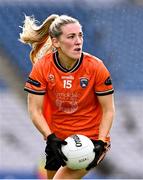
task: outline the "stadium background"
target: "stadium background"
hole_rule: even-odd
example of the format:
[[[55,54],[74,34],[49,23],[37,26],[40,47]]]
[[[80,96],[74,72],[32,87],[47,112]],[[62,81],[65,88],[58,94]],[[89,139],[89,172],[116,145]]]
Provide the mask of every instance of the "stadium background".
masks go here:
[[[18,41],[19,35],[24,18],[24,14],[29,15],[33,15],[41,22],[49,15],[53,13],[60,14],[67,14],[79,19],[83,26],[84,36],[84,51],[91,53],[102,59],[111,72],[115,90],[116,116],[111,133],[112,141],[112,148],[105,160],[101,165],[86,176],[85,178],[101,178],[136,179],[143,178],[143,160],[142,156],[143,148],[143,124],[142,122],[143,80],[143,1],[141,0],[38,0],[4,0],[0,0],[0,178],[23,178],[27,179],[34,178],[44,178],[43,162],[44,156],[43,152],[45,145],[41,136],[33,126],[28,116],[26,106],[26,95],[23,90],[26,78],[31,68],[31,64],[29,60],[29,55],[30,47],[22,44]]]

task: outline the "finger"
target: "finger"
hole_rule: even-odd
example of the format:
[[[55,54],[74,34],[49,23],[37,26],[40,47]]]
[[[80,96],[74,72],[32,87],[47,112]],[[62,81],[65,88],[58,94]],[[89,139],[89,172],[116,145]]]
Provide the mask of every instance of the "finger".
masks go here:
[[[62,145],[67,145],[67,142],[66,141],[62,141]]]
[[[90,163],[86,169],[87,170],[91,170],[89,169],[93,168],[97,166],[98,159],[99,161],[100,156],[96,154],[93,161]]]
[[[56,155],[56,158],[59,163],[63,166],[67,165],[66,164],[64,160],[58,155]]]
[[[62,144],[61,146],[61,143],[59,149],[58,147],[59,153],[61,156],[63,160],[67,161],[68,159],[67,158],[62,151],[61,148]],[[66,145],[68,143],[66,141],[62,141],[66,143],[66,144],[63,145]]]
[[[59,144],[67,145],[66,144],[68,143],[64,140],[62,140],[58,138],[55,138],[54,141],[55,142]]]
[[[93,162],[91,163],[90,163],[86,169],[87,171],[91,169],[92,168],[96,167],[97,163],[98,162]]]
[[[97,166],[97,161],[95,160],[93,160],[88,166],[86,169],[87,170],[91,170],[89,169],[93,168]]]
[[[62,161],[61,164],[63,167],[67,165],[66,164],[65,161]]]
[[[68,161],[68,159],[63,153],[61,150],[62,149],[59,149],[59,153],[63,160]]]
[[[63,145],[67,145],[67,142],[63,140],[61,140],[57,142],[59,143],[57,144]]]
[[[99,160],[101,156],[101,154],[96,154],[95,157],[94,162],[97,166]]]
[[[57,149],[59,155],[63,160],[67,161],[68,159],[67,158],[63,153],[61,149],[61,144]]]
[[[65,156],[61,150],[61,146],[64,145],[68,144],[67,143],[66,141],[63,141],[64,144],[61,144],[61,143],[57,145],[57,150],[63,160],[64,159],[66,162],[68,160],[66,156]]]
[[[66,164],[64,161],[63,157],[66,159],[68,158],[64,157],[64,154],[62,158],[62,156],[60,152],[60,151],[59,147],[58,149],[53,149],[53,151],[55,155],[58,162],[63,166],[67,165]]]

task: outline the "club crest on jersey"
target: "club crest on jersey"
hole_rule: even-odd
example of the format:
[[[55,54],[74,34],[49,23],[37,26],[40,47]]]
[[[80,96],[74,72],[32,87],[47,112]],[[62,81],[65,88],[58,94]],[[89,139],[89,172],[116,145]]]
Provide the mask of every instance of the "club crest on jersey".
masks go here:
[[[105,80],[104,84],[105,82],[105,86],[106,85],[109,86],[107,85],[112,85],[112,81],[111,77],[109,77]]]
[[[80,85],[82,88],[86,88],[88,84],[89,80],[86,78],[80,78]]]

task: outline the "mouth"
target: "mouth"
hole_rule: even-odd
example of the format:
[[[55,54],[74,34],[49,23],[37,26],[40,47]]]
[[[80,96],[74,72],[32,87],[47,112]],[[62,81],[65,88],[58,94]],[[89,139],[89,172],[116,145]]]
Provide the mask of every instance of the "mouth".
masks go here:
[[[74,51],[79,52],[81,51],[81,48],[75,48]]]

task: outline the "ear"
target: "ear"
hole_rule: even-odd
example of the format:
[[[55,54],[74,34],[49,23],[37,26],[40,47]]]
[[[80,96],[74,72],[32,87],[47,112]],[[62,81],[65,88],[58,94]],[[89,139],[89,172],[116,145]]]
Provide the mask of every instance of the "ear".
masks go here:
[[[59,40],[56,38],[52,38],[52,43],[55,48],[59,48],[60,44],[59,46]]]

